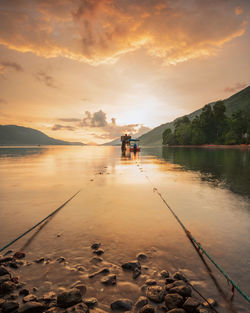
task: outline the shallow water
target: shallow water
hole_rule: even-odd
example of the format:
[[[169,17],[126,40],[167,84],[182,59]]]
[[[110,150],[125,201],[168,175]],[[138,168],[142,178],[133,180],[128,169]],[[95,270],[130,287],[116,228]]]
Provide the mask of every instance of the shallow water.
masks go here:
[[[139,155],[121,155],[120,147],[82,147],[54,147],[0,148],[0,247],[11,240],[54,210],[81,188],[81,192],[61,210],[39,231],[31,233],[13,245],[10,249],[17,250],[23,249],[27,254],[27,260],[34,260],[40,257],[51,258],[50,264],[34,264],[16,270],[29,286],[38,286],[40,294],[50,290],[57,290],[61,287],[69,287],[79,279],[88,285],[88,295],[95,296],[107,306],[117,297],[127,297],[135,300],[141,294],[140,287],[148,276],[157,276],[160,270],[167,269],[171,272],[181,269],[206,297],[215,297],[220,305],[219,312],[228,312],[222,299],[193,248],[181,228],[152,188],[156,186],[161,193],[194,236],[241,287],[249,295],[249,260],[250,164],[249,151],[154,148],[144,148]],[[103,256],[104,263],[111,267],[118,277],[118,286],[108,288],[101,285],[98,278],[89,281],[87,272],[96,270],[97,266],[92,265],[89,261],[93,255],[89,245],[96,241],[100,241],[105,252]],[[145,265],[149,267],[135,282],[130,274],[120,271],[120,265],[124,262],[135,259],[138,252],[147,253],[148,259]],[[248,312],[247,301],[236,293],[235,304],[239,312]],[[230,288],[215,268],[216,278],[229,296]],[[55,260],[62,255],[69,262],[59,264]]]

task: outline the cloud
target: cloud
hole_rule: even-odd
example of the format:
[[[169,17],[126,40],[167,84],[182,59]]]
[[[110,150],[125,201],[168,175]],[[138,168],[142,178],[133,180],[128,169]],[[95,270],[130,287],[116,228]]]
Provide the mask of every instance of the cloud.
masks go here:
[[[55,124],[51,129],[54,131],[60,130],[64,130],[73,131],[75,130],[75,127],[66,125]]]
[[[18,72],[24,71],[23,70],[22,66],[15,62],[9,61],[1,61],[0,64],[0,74],[3,74],[6,70],[11,69]]]
[[[230,86],[225,88],[224,91],[227,92],[234,93],[241,90],[242,89],[246,88],[248,85],[248,84],[243,82],[239,82],[235,84],[236,85]]]
[[[38,81],[43,84],[44,84],[48,87],[53,88],[58,88],[54,78],[46,73],[44,72],[38,72],[34,74],[34,76],[37,80]]]
[[[82,119],[74,118],[62,118],[58,119],[59,121],[66,122],[80,122],[81,120]]]
[[[11,49],[23,52],[31,52],[48,58],[62,56],[92,64],[96,64],[116,62],[121,56],[142,48],[150,55],[161,59],[164,64],[174,64],[191,59],[215,54],[227,42],[244,34],[249,14],[249,1],[242,1],[241,7],[236,7],[234,0],[221,1],[215,0],[177,0],[56,0],[52,1],[46,0],[27,1],[19,0],[6,1],[0,0],[1,7],[0,18],[0,44],[4,45]]]
[[[91,127],[104,127],[107,125],[106,114],[101,110],[97,112],[94,112],[92,115],[89,111],[85,111],[85,115],[81,123],[81,126],[86,127],[86,126]]]

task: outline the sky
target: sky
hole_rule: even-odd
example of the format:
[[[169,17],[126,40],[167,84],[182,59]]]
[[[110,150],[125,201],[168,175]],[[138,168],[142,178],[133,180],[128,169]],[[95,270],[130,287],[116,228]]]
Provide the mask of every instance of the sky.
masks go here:
[[[210,102],[226,98],[250,85],[250,0],[52,0],[0,0],[0,124],[13,124],[38,129],[55,138],[88,143],[104,143],[116,138],[125,133],[141,133],[193,111]]]

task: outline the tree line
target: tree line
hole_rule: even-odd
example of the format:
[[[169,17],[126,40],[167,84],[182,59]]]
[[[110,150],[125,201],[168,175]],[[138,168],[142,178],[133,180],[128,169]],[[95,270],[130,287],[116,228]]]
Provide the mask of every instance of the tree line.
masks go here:
[[[164,131],[162,135],[164,145],[191,145],[214,144],[224,144],[228,145],[237,144],[244,144],[249,143],[250,135],[250,111],[245,111],[239,110],[235,112],[229,117],[225,115],[226,109],[223,101],[218,101],[212,106],[208,104],[202,110],[201,114],[197,116],[191,121],[187,116],[177,119],[174,124],[174,132],[169,128]]]

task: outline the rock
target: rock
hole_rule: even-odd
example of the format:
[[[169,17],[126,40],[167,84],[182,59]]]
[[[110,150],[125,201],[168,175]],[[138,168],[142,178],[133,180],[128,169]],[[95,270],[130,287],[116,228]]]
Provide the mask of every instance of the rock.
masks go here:
[[[143,261],[147,260],[147,256],[143,253],[139,253],[139,255],[138,253],[136,257],[138,261]]]
[[[158,304],[156,308],[156,312],[159,313],[165,312],[164,313],[168,311],[168,309],[165,304]]]
[[[21,259],[25,257],[25,253],[19,251],[15,253],[13,257],[16,259]]]
[[[192,293],[192,291],[190,287],[186,285],[180,285],[182,286],[177,286],[170,289],[169,292],[170,293],[177,293],[184,297],[190,297]]]
[[[122,267],[124,270],[133,271],[136,269],[141,269],[141,267],[140,263],[136,260],[137,261],[133,261],[127,262],[123,264],[122,263]]]
[[[139,313],[154,313],[155,311],[154,307],[152,305],[148,304],[144,306],[139,310]]]
[[[170,310],[166,313],[186,313],[186,311],[184,309],[180,308],[175,308]]]
[[[2,311],[3,313],[16,312],[19,306],[18,302],[10,301],[6,301],[2,306]]]
[[[143,285],[140,287],[142,292],[145,293],[147,289],[148,286],[144,284],[145,285]]]
[[[165,283],[168,284],[175,282],[175,280],[173,278],[169,277],[168,279],[167,277]]]
[[[66,308],[74,305],[77,304],[82,301],[82,296],[79,290],[75,288],[61,293],[57,296],[57,306],[61,307],[62,308]]]
[[[179,281],[175,281],[172,283],[166,285],[165,288],[167,290],[169,290],[177,286],[187,286],[185,282],[181,280]]]
[[[104,250],[100,249],[96,250],[95,250],[92,252],[99,256],[103,254],[104,252]]]
[[[44,312],[45,308],[41,303],[37,302],[28,302],[26,303],[22,306],[20,308],[18,312],[19,313],[37,313]]]
[[[182,280],[186,282],[187,280],[185,276],[183,276],[185,275],[180,272],[175,272],[173,276],[174,279],[178,280]]]
[[[45,302],[49,302],[54,300],[56,299],[56,295],[55,292],[51,291],[43,295],[43,299]]]
[[[35,293],[36,291],[37,293],[38,289],[37,287],[33,287],[32,289]]]
[[[11,262],[7,265],[9,265],[9,267],[16,269],[20,268],[19,267],[18,264],[14,261],[12,262]]]
[[[91,249],[96,250],[98,250],[101,245],[101,243],[94,243],[91,245]]]
[[[107,268],[102,268],[104,269],[101,269],[98,271],[91,274],[90,273],[88,277],[91,278],[96,277],[98,275],[103,274],[107,274],[111,271]]]
[[[192,297],[188,297],[185,302],[184,301],[183,308],[188,312],[195,312],[197,307],[200,305],[200,302],[196,300],[196,299]]]
[[[86,298],[82,301],[90,308],[92,308],[96,305],[97,305],[98,302],[96,298],[92,297],[90,298]]]
[[[119,299],[117,300],[112,303],[111,304],[111,309],[114,310],[124,311],[128,311],[132,309],[132,301],[128,299]]]
[[[10,275],[10,274],[6,268],[2,266],[0,266],[0,276],[9,275]]]
[[[106,285],[112,285],[116,284],[116,275],[114,274],[110,274],[106,276],[101,279],[101,283],[105,284]]]
[[[1,258],[0,259],[0,264],[1,264],[13,261],[14,258],[12,257],[3,257]]]
[[[146,297],[142,296],[140,297],[139,297],[135,304],[135,311],[138,311],[139,310],[144,306],[148,304],[148,299]]]
[[[166,292],[165,291],[163,287],[156,285],[154,286],[149,286],[146,291],[146,296],[152,301],[157,303],[161,303],[163,300]]]
[[[169,278],[169,276],[170,276],[168,271],[164,270],[163,269],[160,273],[161,277],[165,278]]]
[[[209,305],[206,301],[205,300],[202,304],[203,306],[207,308],[208,308],[210,303],[211,307],[212,306],[216,306],[217,305],[216,301],[212,298],[208,298],[207,301],[209,302]]]
[[[63,257],[59,257],[56,261],[60,263],[65,262],[66,259]]]
[[[90,263],[95,264],[101,263],[103,260],[101,257],[93,257],[90,261]]]
[[[86,285],[78,283],[76,284],[75,284],[73,288],[75,288],[79,290],[82,296],[84,296],[86,292],[87,288]]]
[[[133,271],[133,279],[135,279],[141,275],[141,270],[137,268]]]
[[[165,303],[168,309],[171,310],[171,309],[181,307],[181,306],[183,303],[183,297],[177,293],[172,293],[174,294],[167,294],[165,297]]]
[[[15,283],[14,283],[10,281],[5,281],[1,283],[0,286],[0,294],[6,294],[12,292],[15,288],[16,287]]]
[[[40,258],[34,261],[39,264],[40,263],[44,263],[45,259],[44,258]]]
[[[5,299],[0,298],[0,309],[2,306],[6,301]]]
[[[29,290],[27,289],[22,289],[19,291],[19,295],[24,296],[30,295],[29,294]]]
[[[67,313],[73,312],[76,313],[89,313],[89,309],[87,305],[83,303],[80,303],[66,310]]]
[[[37,301],[37,296],[32,294],[30,294],[26,296],[23,298],[23,301],[24,303],[29,302]]]
[[[157,284],[156,280],[152,279],[147,279],[145,282],[146,285],[148,286],[153,285],[157,285]]]

